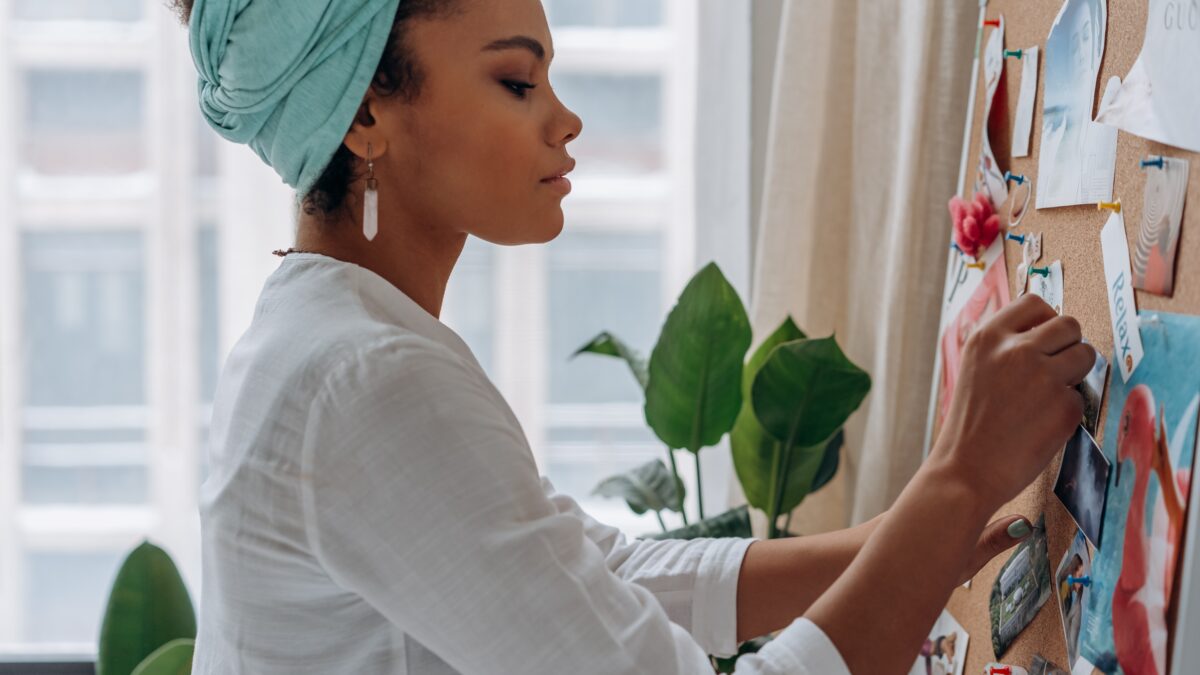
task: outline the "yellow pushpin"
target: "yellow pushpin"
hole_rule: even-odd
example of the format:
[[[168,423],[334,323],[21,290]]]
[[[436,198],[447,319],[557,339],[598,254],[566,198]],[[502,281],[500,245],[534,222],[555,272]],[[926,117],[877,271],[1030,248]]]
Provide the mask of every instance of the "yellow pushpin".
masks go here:
[[[1109,210],[1115,213],[1121,213],[1121,202],[1119,198],[1114,202],[1099,202],[1097,205],[1098,210]]]
[[[970,269],[976,269],[982,271],[986,268],[985,262],[981,261],[966,264],[966,267]]]

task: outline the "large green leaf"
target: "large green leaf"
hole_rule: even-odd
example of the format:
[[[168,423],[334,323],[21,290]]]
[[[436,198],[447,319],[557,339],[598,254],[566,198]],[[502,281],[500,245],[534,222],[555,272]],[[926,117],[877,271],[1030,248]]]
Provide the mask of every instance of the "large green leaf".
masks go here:
[[[149,655],[160,647],[178,638],[196,638],[196,622],[194,609],[186,588],[174,563],[166,552],[145,540],[128,555],[117,574],[111,590],[100,633],[96,666],[96,675],[128,675]]]
[[[754,352],[744,368],[742,382],[743,401],[730,436],[734,468],[749,504],[765,512],[769,509],[774,487],[771,483],[771,468],[776,441],[762,427],[753,411],[751,389],[755,377],[773,350],[782,343],[805,338],[804,334],[789,316],[782,323]],[[788,482],[784,493],[791,495],[808,493],[809,486],[804,484],[795,474]]]
[[[741,381],[745,354],[751,342],[751,330],[744,307],[736,292],[714,263],[710,263],[693,277],[668,316],[649,360],[649,379],[646,389],[645,416],[648,424],[669,448],[685,448],[694,453],[704,447],[715,445],[734,423],[742,402]]]
[[[822,460],[813,479],[812,486],[810,492],[814,492],[825,486],[835,475],[839,465],[841,450],[844,444],[844,429],[840,429],[825,446]],[[787,512],[796,507],[792,506],[786,508]]]
[[[769,538],[776,533],[776,516],[794,509],[811,490],[824,463],[827,469],[821,479],[826,483],[836,469],[826,461],[831,443],[840,448],[841,440],[835,433],[861,404],[870,389],[870,377],[846,358],[833,337],[785,342],[774,349],[755,378],[751,388],[752,405],[760,424],[778,443],[772,455],[772,485],[785,486],[795,479],[802,487],[795,491],[778,487],[767,509]]]
[[[607,478],[595,487],[593,494],[624,499],[633,512],[640,515],[648,511],[660,511],[664,509],[677,510],[684,487],[672,474],[661,460],[653,460],[624,473]]]
[[[624,360],[641,388],[645,390],[648,378],[647,365],[644,359],[622,341],[606,331],[598,335],[589,342],[572,354],[571,358],[584,353],[588,353],[614,357]]]
[[[708,518],[678,529],[648,536],[652,539],[692,539],[706,537],[728,537],[747,538],[752,536],[748,507],[742,505],[719,515]]]
[[[833,337],[799,340],[784,343],[775,348],[755,378],[751,392],[753,408],[764,429],[787,447],[816,445],[829,439],[861,404],[870,389],[871,383],[869,375],[847,359]]]
[[[180,638],[167,643],[147,656],[130,675],[191,675],[195,640],[184,638]]]

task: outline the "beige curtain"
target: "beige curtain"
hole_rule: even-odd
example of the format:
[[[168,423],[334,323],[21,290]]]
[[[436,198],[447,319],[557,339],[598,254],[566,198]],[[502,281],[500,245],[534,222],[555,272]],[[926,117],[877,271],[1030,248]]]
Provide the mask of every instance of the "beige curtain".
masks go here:
[[[756,337],[768,335],[789,312],[810,337],[835,334],[849,357],[872,375],[873,391],[847,427],[847,446],[836,481],[804,502],[793,515],[792,530],[803,533],[824,531],[863,521],[888,508],[921,462],[949,233],[946,201],[956,191],[979,13],[978,4],[962,0],[786,0],[781,21],[760,219],[758,224],[751,314]]]

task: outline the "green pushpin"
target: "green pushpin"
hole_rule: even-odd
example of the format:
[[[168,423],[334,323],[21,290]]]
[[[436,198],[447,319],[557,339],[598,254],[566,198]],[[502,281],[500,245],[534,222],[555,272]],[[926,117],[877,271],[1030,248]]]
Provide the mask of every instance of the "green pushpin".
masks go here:
[[[1048,277],[1050,273],[1049,267],[1034,267],[1029,270],[1030,274],[1035,274],[1040,275],[1044,277]]]
[[[1023,49],[1018,49],[1014,50],[1004,50],[1004,57],[1007,58],[1011,57],[1019,59],[1023,58]]]

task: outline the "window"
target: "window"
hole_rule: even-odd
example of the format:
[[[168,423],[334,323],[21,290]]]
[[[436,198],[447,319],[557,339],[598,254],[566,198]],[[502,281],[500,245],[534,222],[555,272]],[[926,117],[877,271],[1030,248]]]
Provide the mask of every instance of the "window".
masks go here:
[[[199,116],[186,33],[161,3],[147,0],[0,0],[0,155],[0,200],[14,217],[0,219],[0,654],[93,655],[104,599],[122,555],[147,536],[171,552],[197,600],[200,562],[198,495],[206,470],[209,423],[222,359],[249,322],[258,288],[279,262],[269,251],[291,244],[292,195],[249,150],[219,140]],[[595,357],[569,358],[576,349],[601,330],[611,330],[648,356],[666,312],[696,267],[692,122],[695,109],[697,8],[687,0],[544,0],[556,43],[551,79],[561,99],[585,119],[584,135],[569,150],[579,160],[562,236],[547,246],[499,247],[470,239],[450,280],[442,319],[464,338],[521,419],[541,470],[593,515],[635,534],[658,529],[654,516],[634,517],[623,503],[589,496],[598,480],[664,454],[643,418],[640,391],[622,363]]]

